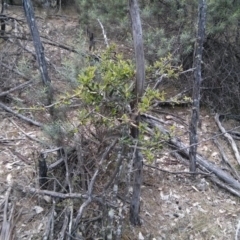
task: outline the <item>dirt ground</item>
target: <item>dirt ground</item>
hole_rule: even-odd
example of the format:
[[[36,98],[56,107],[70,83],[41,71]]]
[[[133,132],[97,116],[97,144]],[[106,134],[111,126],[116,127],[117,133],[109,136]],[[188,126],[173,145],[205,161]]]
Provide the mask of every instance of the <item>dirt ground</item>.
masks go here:
[[[141,202],[141,210],[142,226],[138,228],[126,226],[122,239],[189,240],[211,240],[216,239],[221,240],[234,239],[237,222],[240,218],[239,199],[209,181],[207,177],[200,175],[193,179],[187,174],[181,173],[188,171],[189,168],[170,155],[170,150],[165,148],[162,155],[156,161],[155,166],[168,172],[182,172],[177,175],[150,168],[144,166],[144,183],[142,187]],[[35,186],[37,182],[38,170],[37,156],[42,149],[41,145],[26,136],[47,141],[46,137],[39,127],[32,126],[0,109],[0,151],[0,224],[2,223],[4,212],[3,203],[10,186],[15,182],[28,186]],[[34,196],[30,196],[15,189],[13,184],[10,196],[10,206],[14,205],[15,213],[12,217],[15,225],[15,239],[42,239],[44,226],[47,224],[48,202]],[[73,14],[63,10],[62,16],[54,15],[43,17],[39,15],[38,21],[41,22],[41,32],[49,38],[65,44],[70,44],[69,35],[74,33],[79,27],[77,13]],[[219,132],[214,120],[214,115],[202,108],[201,113],[202,126],[199,130],[199,143],[198,151],[208,159],[220,165],[222,164],[219,153],[212,140]],[[175,126],[174,132],[183,142],[188,143],[188,124],[191,108],[177,108],[164,109],[168,114],[159,114],[158,117],[163,120],[166,126]],[[65,60],[66,52],[56,47],[45,48],[47,58],[57,66],[61,67],[61,61]],[[238,166],[224,138],[219,137],[226,153],[234,166]],[[63,76],[53,74],[53,85],[61,85]],[[8,10],[13,16],[21,19],[22,16]],[[236,123],[229,123],[228,127],[236,127]],[[14,103],[10,103],[10,107],[14,108]],[[42,116],[45,121],[49,116]]]

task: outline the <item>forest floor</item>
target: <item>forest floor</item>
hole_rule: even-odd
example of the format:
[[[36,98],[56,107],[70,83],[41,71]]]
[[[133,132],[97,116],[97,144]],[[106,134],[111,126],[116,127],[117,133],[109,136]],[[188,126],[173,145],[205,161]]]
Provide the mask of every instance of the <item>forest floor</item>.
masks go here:
[[[126,225],[122,239],[128,239],[187,240],[234,239],[237,222],[240,218],[239,199],[210,182],[206,176],[198,175],[194,180],[187,172],[189,168],[170,155],[171,149],[164,148],[162,156],[157,159],[155,164],[160,170],[144,166],[144,181],[141,196],[141,212],[142,226],[136,228]],[[37,182],[38,170],[38,153],[44,150],[41,145],[27,136],[44,141],[49,141],[41,129],[35,126],[31,126],[7,112],[0,110],[0,128],[1,132],[0,139],[0,224],[2,224],[4,213],[4,202],[10,186],[15,182],[27,186],[35,186]],[[38,197],[23,193],[11,187],[10,204],[14,205],[15,213],[12,219],[15,225],[15,239],[42,239],[43,231],[49,210],[48,201],[44,202]],[[220,141],[233,166],[237,165],[227,144],[220,134],[213,116],[207,109],[201,109],[201,127],[199,131],[199,141],[198,152],[214,163],[222,166],[221,157],[213,141],[214,137]],[[67,12],[62,15],[54,15],[42,18],[39,14],[40,33],[49,39],[66,44],[78,44],[71,40],[76,38],[79,25],[77,14]],[[165,108],[156,116],[165,122],[166,126],[174,126],[174,134],[187,144],[189,140],[188,124],[192,108],[174,107],[176,108]],[[71,58],[74,54],[55,46],[45,46],[46,58],[52,63],[52,69],[57,67],[61,70],[61,62]],[[49,72],[54,86],[64,86],[63,75],[53,72]],[[38,121],[47,122],[49,115],[40,116],[36,114]],[[228,122],[225,127],[232,128],[237,127],[237,122]],[[165,89],[167,95],[171,93],[171,89]],[[14,12],[13,17],[23,17]],[[14,109],[14,102],[7,105]],[[22,96],[29,100],[27,94]],[[10,47],[6,44],[6,49]],[[61,92],[65,90],[57,89]]]

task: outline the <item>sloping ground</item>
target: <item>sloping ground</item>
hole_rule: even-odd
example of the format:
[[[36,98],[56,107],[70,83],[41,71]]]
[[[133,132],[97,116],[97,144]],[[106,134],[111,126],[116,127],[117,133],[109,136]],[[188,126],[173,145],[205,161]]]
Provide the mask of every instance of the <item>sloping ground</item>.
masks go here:
[[[134,228],[126,224],[122,239],[190,239],[194,240],[219,239],[233,239],[240,212],[238,199],[209,182],[206,177],[200,175],[194,180],[187,174],[188,168],[170,155],[170,150],[165,148],[162,155],[157,159],[155,164],[160,170],[144,167],[144,183],[142,189],[141,208],[142,228]],[[1,131],[0,140],[0,207],[1,215],[0,222],[2,226],[4,216],[11,217],[14,227],[14,239],[42,239],[48,220],[51,204],[48,197],[37,196],[24,193],[16,188],[14,183],[23,186],[36,186],[38,181],[38,156],[43,148],[40,144],[26,136],[27,135],[33,138],[47,141],[46,137],[39,128],[31,126],[1,110],[0,115],[0,127]],[[42,33],[61,42],[69,43],[71,34],[75,33],[78,26],[77,18],[66,17],[60,18],[40,19]],[[199,152],[216,163],[221,164],[221,160],[218,152],[212,141],[218,131],[215,125],[213,117],[203,110],[202,115],[202,125],[199,131],[200,139]],[[156,115],[162,119],[167,127],[175,126],[172,132],[188,144],[188,129],[187,125],[191,109],[185,108],[166,109],[167,113]],[[52,68],[61,67],[61,63],[69,52],[55,47],[45,47],[47,57],[52,63]],[[56,72],[50,72],[54,85],[58,91],[64,92],[64,84],[61,80],[65,77]],[[231,156],[231,152],[225,143],[225,151],[234,165],[236,164]],[[37,120],[47,121],[48,117],[36,114]],[[5,202],[8,202],[8,211],[4,208]],[[5,201],[8,193],[9,193],[8,201]],[[14,102],[8,106],[14,107]],[[29,100],[26,93],[25,99]],[[230,127],[237,123],[231,123]]]
[[[205,239],[233,239],[237,222],[240,214],[240,209],[238,208],[239,200],[233,196],[209,182],[204,176],[199,176],[194,180],[187,174],[181,173],[189,170],[188,168],[169,155],[167,149],[165,149],[162,156],[157,160],[156,166],[166,171],[180,173],[178,174],[172,174],[149,168],[146,167],[144,173],[144,183],[142,188],[141,207],[141,215],[143,223],[141,228],[135,228],[127,226],[122,239]],[[19,127],[32,138],[43,139],[43,135],[40,129],[28,125],[19,120],[9,116],[8,114],[1,113],[1,152],[0,161],[1,181],[0,190],[2,203],[10,185],[15,182],[23,186],[35,186],[38,174],[38,168],[37,159],[41,146],[35,142],[28,139],[19,128]],[[46,224],[50,206],[48,202],[36,196],[25,194],[18,190],[13,187],[10,196],[10,206],[15,205],[15,209],[14,220],[16,220],[16,239],[41,239]],[[205,155],[212,156],[213,161],[218,161],[217,153],[211,141],[207,141],[198,149],[205,151]],[[209,117],[204,118],[208,121],[202,123],[213,127],[213,120]],[[179,131],[185,131],[182,125],[179,125]],[[209,127],[209,131],[216,132],[215,128]],[[188,110],[181,110],[182,114]],[[187,138],[187,134],[182,137]],[[175,115],[178,112],[174,110]]]

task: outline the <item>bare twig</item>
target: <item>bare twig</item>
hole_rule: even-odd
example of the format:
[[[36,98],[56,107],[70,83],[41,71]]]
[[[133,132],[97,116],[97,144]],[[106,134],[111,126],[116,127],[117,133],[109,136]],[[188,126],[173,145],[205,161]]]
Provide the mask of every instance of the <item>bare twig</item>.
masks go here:
[[[22,132],[25,136],[31,140],[39,143],[45,146],[50,146],[44,142],[42,142],[42,141],[32,137],[28,134],[20,127],[11,119],[9,120]]]
[[[64,211],[64,216],[65,214],[62,227],[60,232],[58,236],[58,240],[64,240],[65,238],[65,233],[67,229],[69,219],[69,215],[70,211],[69,212],[69,207],[67,206]]]
[[[121,164],[122,166],[123,159],[122,152],[119,152],[118,154],[116,166],[115,170],[109,181],[105,186],[104,189],[105,191],[111,186],[113,182],[116,177],[117,173],[118,174]]]
[[[158,78],[156,83],[153,88],[155,90],[158,88],[163,79],[163,78],[167,77],[167,74],[164,74],[162,75]]]
[[[44,125],[40,123],[24,116],[13,111],[13,110],[2,103],[0,101],[0,107],[6,111],[9,112],[19,118],[27,122],[36,126],[41,127]]]
[[[95,172],[92,178],[88,188],[88,196],[87,201],[84,202],[81,206],[78,211],[78,213],[75,219],[73,228],[74,232],[79,223],[83,213],[83,211],[92,201],[92,196],[93,186],[95,182],[96,178],[97,177],[103,162],[106,158],[110,152],[111,150],[116,144],[118,140],[116,138],[112,143],[106,150],[103,154],[101,160],[100,160],[98,169]]]
[[[19,185],[15,186],[21,190],[21,191],[26,192],[33,194],[46,195],[56,198],[67,199],[71,199],[75,198],[80,199],[87,199],[88,197],[88,195],[87,194],[73,193],[67,193],[65,194],[53,191],[46,190],[42,190],[31,187],[23,187]],[[95,197],[94,195],[93,198]]]
[[[182,174],[191,175],[198,175],[211,176],[211,174],[202,172],[187,172],[183,171],[175,172],[169,171],[153,166],[146,164],[143,165],[149,168],[156,169],[156,170],[171,174],[175,174],[177,175],[179,174],[184,175]]]
[[[19,85],[15,87],[10,89],[7,91],[2,92],[0,93],[0,97],[6,96],[7,95],[17,90],[22,89],[34,82],[34,79],[32,79]]]
[[[97,20],[99,23],[102,29],[102,31],[105,43],[108,48],[109,46],[107,36],[103,26],[100,20],[98,18]]]
[[[48,170],[51,170],[55,168],[59,165],[64,162],[64,158],[60,158],[60,159],[48,166]]]
[[[219,114],[216,114],[215,116],[215,120],[219,128],[228,141],[231,146],[238,164],[240,164],[240,155],[236,144],[231,135],[228,133],[227,132],[222,125],[219,119]]]
[[[11,227],[10,217],[9,220],[7,216],[8,214],[8,208],[9,198],[12,188],[12,186],[9,186],[6,193],[4,201],[5,201],[4,211],[3,216],[3,220],[1,232],[1,239],[4,240],[10,240],[12,239],[11,234],[12,236],[12,230],[11,232],[12,226]]]
[[[233,166],[232,166],[227,157],[224,151],[222,145],[221,147],[220,143],[215,139],[213,140],[215,144],[219,150],[221,154],[222,158],[222,160],[230,169],[234,175],[239,181],[240,179],[240,178],[237,172]]]

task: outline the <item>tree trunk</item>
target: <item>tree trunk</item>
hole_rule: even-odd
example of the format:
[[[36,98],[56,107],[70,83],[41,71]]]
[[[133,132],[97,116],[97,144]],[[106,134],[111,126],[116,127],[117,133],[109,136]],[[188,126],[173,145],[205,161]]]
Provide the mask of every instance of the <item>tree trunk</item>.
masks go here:
[[[138,103],[144,92],[145,76],[145,66],[143,46],[142,33],[142,29],[140,17],[138,4],[137,0],[129,0],[129,6],[131,19],[132,23],[133,39],[135,52],[136,64],[136,74],[135,95],[136,93],[135,100],[131,103],[133,119],[136,125],[131,128],[131,134],[133,138],[138,139],[139,131],[138,127],[139,123]],[[140,212],[140,198],[142,181],[143,167],[143,158],[139,149],[136,148],[134,151],[134,158],[133,169],[134,175],[133,192],[132,199],[130,205],[130,220],[131,224],[136,225],[140,225],[139,210]]]
[[[196,170],[196,161],[197,147],[198,141],[197,132],[197,128],[199,121],[199,114],[200,98],[200,94],[201,74],[201,70],[202,54],[204,38],[205,34],[206,14],[206,0],[199,0],[198,19],[198,29],[195,50],[195,54],[194,65],[195,69],[194,73],[193,94],[193,100],[192,113],[190,125],[189,129],[190,131],[190,147],[189,151],[190,163],[190,172],[195,172]]]
[[[39,69],[44,86],[46,86],[47,101],[47,105],[51,105],[53,97],[52,87],[51,85],[51,81],[48,75],[47,66],[44,53],[44,48],[43,48],[39,33],[35,20],[34,12],[32,4],[30,0],[23,0],[23,5],[24,11],[30,30],[33,39],[33,43],[35,48]],[[51,107],[50,110],[51,115],[53,115],[53,107]]]

